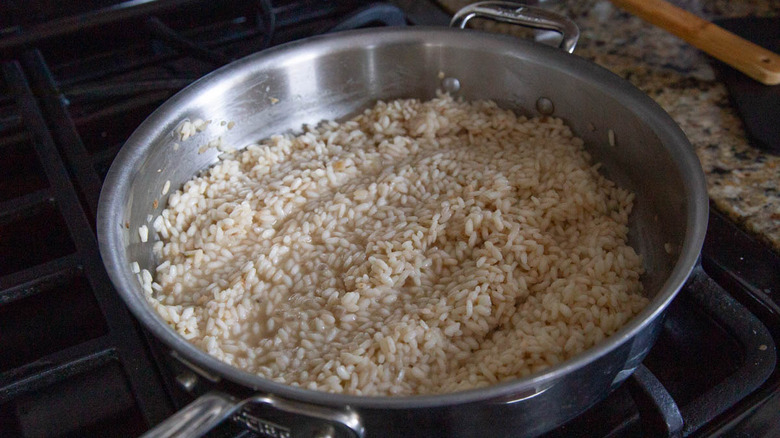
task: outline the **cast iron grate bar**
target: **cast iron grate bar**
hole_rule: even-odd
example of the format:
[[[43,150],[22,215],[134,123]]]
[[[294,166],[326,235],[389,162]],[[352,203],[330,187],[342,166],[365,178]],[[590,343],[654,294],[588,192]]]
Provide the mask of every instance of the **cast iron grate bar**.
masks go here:
[[[79,99],[103,99],[120,96],[131,96],[150,91],[166,90],[166,91],[182,89],[198,78],[183,78],[181,79],[162,79],[93,83],[82,85],[77,85],[64,89],[64,94],[68,95],[68,102],[72,102]],[[51,76],[50,71],[47,75]]]
[[[21,392],[29,392],[46,385],[51,377],[56,378],[57,375],[79,372],[104,363],[106,356],[116,358],[109,336],[104,336],[85,341],[73,346],[55,352],[40,358],[35,361],[13,369],[0,375],[0,404]]]
[[[46,117],[50,122],[51,132],[68,164],[71,177],[78,188],[81,201],[86,206],[90,224],[94,224],[97,211],[97,206],[101,185],[101,181],[91,165],[90,157],[84,146],[73,122],[62,104],[61,95],[40,53],[36,50],[24,53],[21,59],[24,67],[34,89],[41,90],[38,96]]]
[[[741,355],[739,364],[734,371],[714,382],[697,396],[680,404],[679,410],[684,421],[682,425],[682,436],[689,436],[717,417],[732,409],[767,382],[775,369],[777,361],[776,347],[772,333],[764,323],[746,307],[730,295],[699,266],[692,274],[689,281],[678,300],[684,300],[686,308],[701,310],[736,341]],[[671,408],[663,393],[659,393],[658,400],[660,404],[667,403],[667,407],[662,406],[660,410],[670,411]],[[671,424],[676,425],[676,418],[667,416]],[[656,367],[662,370],[663,364],[655,363]]]
[[[45,40],[75,32],[147,15],[170,11],[187,4],[198,3],[207,3],[203,0],[158,0],[154,1],[138,0],[129,0],[129,1],[73,16],[59,18],[48,22],[34,25],[27,30],[18,25],[16,34],[0,39],[0,53],[31,46]]]
[[[47,368],[43,371],[11,380],[7,383],[0,379],[0,404],[23,393],[33,392],[47,386],[77,374],[83,373],[100,366],[112,360],[116,359],[114,351],[106,348],[104,340],[97,340],[90,344],[91,350],[81,349],[73,359]],[[12,374],[8,373],[2,377],[10,376]]]
[[[218,51],[212,50],[165,25],[158,17],[154,16],[146,20],[145,24],[152,37],[176,50],[212,64],[216,67],[224,65],[235,59]],[[265,49],[270,46],[275,29],[276,18],[269,0],[257,0],[259,10],[255,20],[246,20],[255,22],[258,28],[249,30],[248,35],[261,35],[259,50]]]
[[[16,54],[31,46],[26,40],[40,43],[37,47],[45,53],[58,54],[64,46],[75,52],[70,56],[58,56],[58,61],[50,64],[60,86],[64,88],[70,84],[94,80],[176,60],[188,55],[187,51],[159,50],[166,48],[161,44],[152,44],[154,50],[149,51],[149,42],[154,43],[154,36],[139,30],[147,27],[147,15],[153,15],[163,22],[187,23],[190,17],[206,15],[195,9],[203,0],[182,1],[174,11],[166,7],[159,7],[145,14],[125,14],[126,10],[121,8],[107,8],[97,23],[92,14],[78,15],[61,20],[83,24],[85,30],[106,32],[106,38],[124,38],[121,44],[107,45],[97,54],[89,52],[91,46],[100,46],[101,42],[93,40],[54,44],[47,41],[52,37],[37,27],[20,30],[18,35],[0,38],[0,53],[5,45]],[[237,58],[273,45],[303,36],[311,30],[305,30],[307,24],[334,22],[360,5],[360,1],[276,1],[272,8],[267,0],[259,1],[233,1],[209,5],[209,11],[221,14],[218,19],[188,24],[196,28],[172,29],[178,41],[187,40],[200,47],[197,51],[205,50],[226,58]],[[61,29],[63,39],[76,38],[80,33],[66,27]],[[199,76],[212,70],[215,65],[209,63],[198,66]],[[236,53],[236,44],[242,44],[242,49]],[[274,36],[277,29],[282,31],[278,38]],[[209,28],[222,26],[218,32]],[[110,31],[105,30],[109,25],[114,26]],[[79,68],[82,64],[90,67]],[[180,19],[185,14],[188,19]]]
[[[146,93],[140,92],[125,100],[118,103],[108,105],[81,115],[75,115],[74,120],[77,124],[94,122],[104,118],[116,115],[126,115],[142,107],[150,105],[159,105],[179,89],[165,89],[163,90],[155,90]]]
[[[115,436],[120,437],[131,437],[138,436],[146,429],[144,417],[137,407],[137,403],[129,389],[127,379],[118,360],[110,355],[105,355],[106,360],[80,373],[72,374],[65,379],[53,382],[34,391],[21,394],[4,407],[0,406],[0,425],[3,421],[2,413],[15,418],[13,422],[6,422],[4,432],[11,436],[21,436],[30,438],[53,437],[77,437],[81,438]]]
[[[150,17],[146,23],[147,27],[151,34],[154,38],[179,51],[189,54],[195,58],[203,60],[212,64],[216,67],[232,62],[232,58],[222,54],[220,52],[208,49],[174,31],[174,30],[167,26],[157,17]]]
[[[694,287],[690,288],[689,295],[697,306],[705,311],[738,340],[744,353],[742,365],[732,374],[715,384],[700,396],[682,406],[680,410],[685,421],[683,432],[684,436],[688,436],[742,400],[765,383],[776,368],[776,348],[770,330],[742,305],[733,298],[699,267],[689,281]]]
[[[663,385],[644,365],[640,365],[627,383],[632,396],[640,411],[640,418],[643,429],[649,431],[657,431],[657,435],[672,438],[681,438],[684,421],[679,408],[674,400]]]
[[[394,4],[404,11],[408,22],[413,25],[444,26],[449,26],[452,16],[447,12],[443,10],[438,2],[411,0],[391,0],[390,3]]]
[[[70,254],[30,268],[7,275],[0,278],[0,305],[6,304],[16,300],[31,296],[49,287],[53,284],[58,284],[62,283],[67,279],[74,277],[81,270],[79,264],[79,258],[77,254]]]
[[[403,11],[394,5],[379,3],[375,3],[367,6],[353,13],[340,22],[335,26],[331,27],[327,32],[336,32],[345,30],[356,29],[369,25],[375,22],[380,23],[384,26],[406,26],[406,17]]]
[[[0,39],[0,54],[27,48],[51,39],[82,31],[109,25],[118,25],[125,21],[144,19],[149,16],[176,13],[185,8],[204,8],[215,5],[203,0],[158,0],[154,1],[138,0],[130,0],[118,4],[70,16],[56,18],[44,23],[21,25],[3,29],[6,36]],[[306,0],[300,1],[276,2],[284,4],[279,6],[269,7],[270,1],[261,0],[257,2],[224,2],[228,7],[239,8],[239,4],[257,6],[265,15],[271,10],[278,18],[275,23],[280,26],[289,26],[326,17],[336,12],[351,9],[361,2],[345,2],[347,7],[336,2],[327,2]]]
[[[46,202],[53,202],[54,200],[49,189],[42,189],[30,193],[9,199],[9,200],[0,202],[0,220],[4,222],[7,218],[17,216],[21,214],[25,211],[33,208],[36,206]]]
[[[64,64],[57,64],[52,67],[54,76],[58,78],[58,83],[66,92],[71,87],[77,88],[79,84],[104,80],[122,75],[131,75],[143,69],[157,67],[181,58],[181,54],[168,52],[149,55],[132,53],[127,56],[128,52],[139,47],[130,47],[125,50],[102,54],[91,59],[87,58],[78,58],[72,65]],[[78,68],[83,64],[89,63],[94,64],[102,64],[101,69]],[[70,70],[78,70],[78,73],[71,73]],[[168,78],[158,79],[153,80],[164,80]],[[163,88],[158,86],[153,88]]]
[[[770,331],[776,346],[780,344],[780,289],[780,255],[754,239],[721,214],[711,208],[708,233],[705,240],[702,260],[705,270],[734,297],[762,320]],[[729,431],[736,427],[753,436],[773,436],[777,433],[776,426],[777,411],[780,411],[780,369],[776,369],[761,388],[743,399],[724,414],[705,425],[692,436],[700,437],[709,436],[728,436]],[[750,424],[742,425],[743,420]]]
[[[169,413],[168,399],[155,375],[149,372],[153,367],[133,320],[113,289],[102,265],[95,236],[72,185],[29,86],[18,63],[10,62],[2,64],[2,71],[11,92],[16,100],[20,114],[33,139],[33,145],[43,167],[58,208],[65,220],[68,233],[75,246],[86,281],[93,292],[110,333],[111,343],[122,365],[132,392],[137,399],[148,424],[156,424]],[[16,382],[14,388],[18,388],[24,382]]]

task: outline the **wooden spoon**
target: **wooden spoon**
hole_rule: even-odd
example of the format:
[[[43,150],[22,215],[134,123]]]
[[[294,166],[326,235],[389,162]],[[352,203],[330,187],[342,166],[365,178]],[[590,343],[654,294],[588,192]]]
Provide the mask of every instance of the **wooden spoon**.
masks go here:
[[[766,85],[775,85],[780,84],[780,56],[771,51],[767,50],[689,12],[675,6],[663,0],[611,0],[613,4],[683,39],[692,45]]]

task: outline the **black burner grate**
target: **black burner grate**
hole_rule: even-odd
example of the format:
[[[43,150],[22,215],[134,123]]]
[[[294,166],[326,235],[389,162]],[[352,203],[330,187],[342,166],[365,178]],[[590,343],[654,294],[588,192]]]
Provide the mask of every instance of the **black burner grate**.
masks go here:
[[[46,188],[4,202],[0,214],[0,230],[3,265],[0,281],[0,342],[4,352],[0,367],[0,415],[3,433],[8,431],[11,436],[56,436],[64,431],[87,437],[99,422],[115,415],[124,420],[117,423],[117,430],[127,435],[136,434],[166,416],[171,411],[171,405],[161,387],[159,376],[146,372],[154,367],[132,319],[113,290],[102,266],[95,237],[29,85],[18,63],[9,62],[2,65],[4,85],[12,97],[19,124],[18,130],[26,140],[19,148],[26,154],[34,154],[35,161],[41,168]],[[90,395],[90,387],[109,399],[132,401],[115,405],[116,412],[89,408],[91,402],[80,397]],[[96,386],[77,384],[84,379],[99,382],[110,379],[114,382],[100,390]],[[62,409],[55,415],[51,409],[58,406]],[[79,398],[67,399],[69,391]],[[133,415],[125,415],[128,408]]]

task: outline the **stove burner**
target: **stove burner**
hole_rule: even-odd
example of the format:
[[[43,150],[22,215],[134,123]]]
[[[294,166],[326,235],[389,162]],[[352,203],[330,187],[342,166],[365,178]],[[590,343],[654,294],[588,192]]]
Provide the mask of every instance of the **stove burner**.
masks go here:
[[[28,15],[18,1],[0,4],[0,53],[4,61],[0,73],[0,240],[0,431],[0,435],[29,437],[104,436],[107,429],[120,436],[138,435],[211,387],[138,327],[111,285],[100,261],[94,230],[98,196],[107,169],[127,136],[161,103],[194,80],[221,65],[267,47],[314,34],[375,25],[446,24],[448,17],[428,2],[399,1],[366,5],[358,1],[266,0],[211,3],[200,0],[134,1],[117,2],[93,0],[71,10],[39,9]],[[780,282],[780,258],[713,211],[701,264],[715,283],[698,272],[670,307],[658,343],[628,381],[600,403],[547,436],[562,436],[647,437],[705,436],[740,432],[763,437],[775,431],[780,400],[780,379],[773,347],[780,339],[780,313],[775,290]],[[212,436],[254,436],[237,422],[226,422]]]

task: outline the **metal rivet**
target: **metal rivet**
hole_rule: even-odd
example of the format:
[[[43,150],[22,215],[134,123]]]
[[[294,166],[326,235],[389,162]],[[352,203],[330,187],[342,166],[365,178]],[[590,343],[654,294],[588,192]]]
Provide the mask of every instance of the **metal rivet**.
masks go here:
[[[455,93],[459,91],[460,87],[460,83],[458,79],[451,77],[447,77],[442,80],[442,87],[445,92],[451,93]]]
[[[552,115],[555,109],[553,102],[549,99],[545,97],[540,97],[536,102],[536,108],[538,112],[544,115]]]
[[[189,392],[191,392],[194,388],[198,382],[197,376],[193,373],[189,371],[185,371],[175,377],[176,380],[182,388]]]

